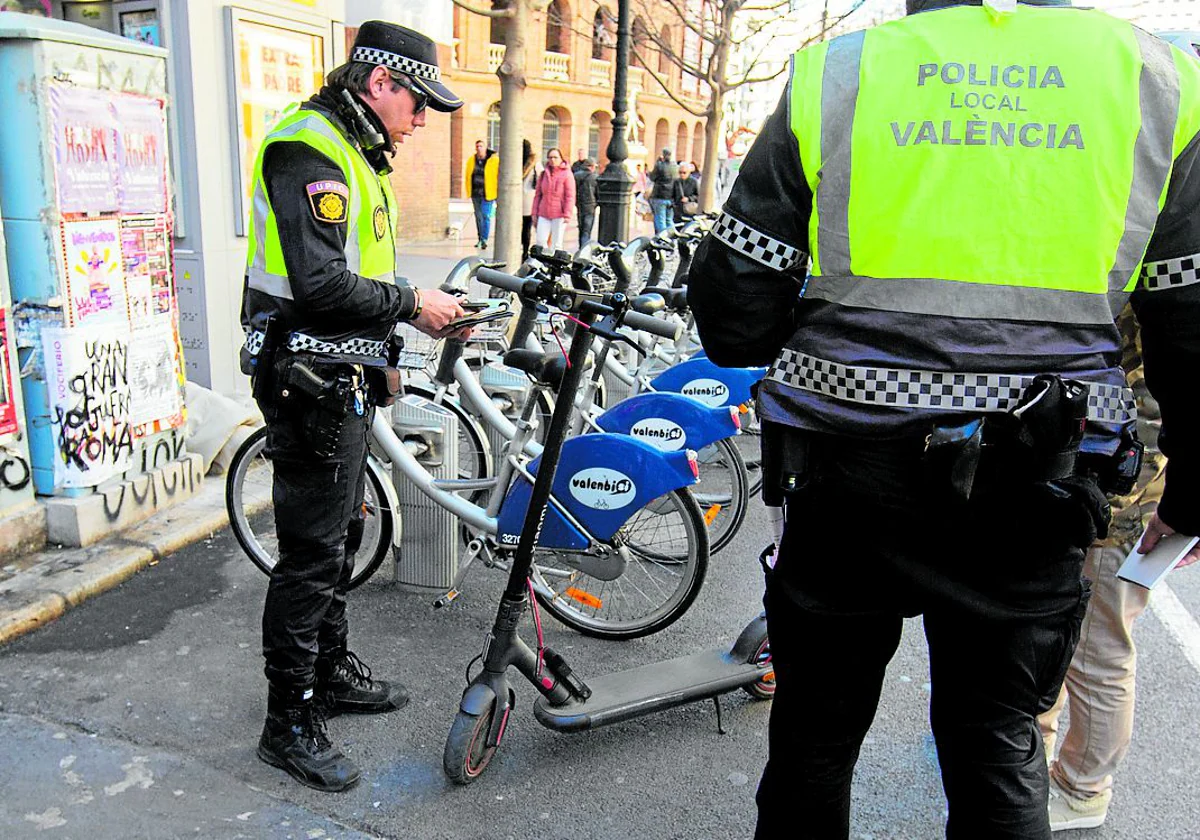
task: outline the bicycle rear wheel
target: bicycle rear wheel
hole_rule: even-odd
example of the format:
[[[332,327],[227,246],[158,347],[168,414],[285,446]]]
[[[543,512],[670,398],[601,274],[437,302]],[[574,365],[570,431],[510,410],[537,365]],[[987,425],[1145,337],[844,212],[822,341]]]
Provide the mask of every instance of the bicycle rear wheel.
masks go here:
[[[267,430],[263,427],[254,432],[239,448],[231,462],[226,479],[226,504],[231,529],[240,546],[259,569],[269,575],[277,562],[278,542],[276,537],[273,501],[273,470],[271,461],[265,454]],[[364,521],[363,537],[355,556],[355,562],[349,585],[353,589],[365,582],[378,569],[391,547],[393,531],[397,525],[397,512],[389,510],[380,477],[372,460],[368,460],[365,478],[364,499],[361,513]]]
[[[678,619],[695,600],[706,574],[709,556],[709,539],[700,509],[689,490],[676,490],[655,499],[634,514],[609,543],[626,547],[628,560],[622,571],[616,565],[622,561],[613,558],[612,575],[593,576],[579,568],[595,561],[572,553],[538,548],[533,571],[535,595],[546,610],[567,625],[588,636],[618,640],[637,638],[660,631]]]

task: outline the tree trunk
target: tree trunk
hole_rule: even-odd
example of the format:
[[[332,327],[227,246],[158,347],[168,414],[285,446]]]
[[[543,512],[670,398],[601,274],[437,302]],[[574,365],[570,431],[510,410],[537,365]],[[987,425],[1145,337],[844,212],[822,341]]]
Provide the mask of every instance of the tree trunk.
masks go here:
[[[705,122],[705,143],[704,158],[701,163],[702,169],[700,200],[701,208],[706,211],[712,210],[716,202],[717,175],[719,166],[718,145],[721,141],[722,131],[724,90],[719,86],[712,91],[712,96]]]
[[[499,189],[495,236],[495,259],[505,263],[508,272],[515,272],[521,263],[522,192],[521,179],[523,167],[522,138],[524,119],[524,94],[527,84],[525,75],[526,57],[526,39],[529,29],[533,0],[514,0],[511,6],[515,16],[507,19],[505,29],[505,57],[497,72],[501,85],[499,172]]]

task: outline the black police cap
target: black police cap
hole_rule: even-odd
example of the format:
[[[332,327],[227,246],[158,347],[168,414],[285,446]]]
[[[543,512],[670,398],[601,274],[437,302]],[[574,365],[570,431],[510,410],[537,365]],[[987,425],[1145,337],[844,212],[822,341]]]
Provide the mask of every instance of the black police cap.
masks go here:
[[[359,28],[350,56],[350,61],[386,66],[410,77],[419,88],[429,95],[429,107],[442,112],[452,112],[464,105],[463,101],[442,83],[436,47],[433,41],[423,34],[399,25],[380,21],[367,21]]]

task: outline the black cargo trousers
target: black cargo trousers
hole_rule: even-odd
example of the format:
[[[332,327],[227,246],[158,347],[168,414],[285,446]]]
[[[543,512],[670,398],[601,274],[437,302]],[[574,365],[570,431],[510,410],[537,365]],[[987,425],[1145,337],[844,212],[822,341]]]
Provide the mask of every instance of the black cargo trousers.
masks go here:
[[[273,464],[273,503],[279,556],[270,576],[262,620],[265,673],[271,685],[287,689],[307,688],[314,684],[317,655],[347,644],[346,594],[354,566],[354,555],[362,536],[362,517],[367,441],[373,410],[363,399],[361,415],[351,397],[332,457],[323,458],[314,453],[313,436],[321,406],[304,394],[294,394],[290,400],[261,404],[267,428],[266,454]],[[351,366],[309,363],[318,376],[329,379],[353,374]]]
[[[759,787],[757,838],[840,840],[849,836],[850,785],[860,747],[876,711],[886,667],[898,647],[903,617],[923,614],[930,659],[932,693],[930,713],[949,811],[946,836],[955,840],[1049,840],[1047,766],[1035,717],[1055,700],[1077,640],[1089,590],[1081,575],[1084,551],[1096,533],[1086,506],[1043,484],[1024,482],[951,507],[929,490],[922,463],[923,440],[866,444],[828,436],[811,438],[809,484],[788,498],[786,531],[775,569],[769,572],[765,600],[777,686],[769,727],[770,757]]]

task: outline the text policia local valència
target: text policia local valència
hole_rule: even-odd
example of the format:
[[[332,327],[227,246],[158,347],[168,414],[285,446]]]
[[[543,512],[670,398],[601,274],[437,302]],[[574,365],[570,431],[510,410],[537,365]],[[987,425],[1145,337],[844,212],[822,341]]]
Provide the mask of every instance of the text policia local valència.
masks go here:
[[[916,119],[905,122],[893,121],[890,126],[896,145],[903,147],[919,145],[1037,147],[1056,149],[1084,149],[1084,137],[1079,123],[1060,121],[1037,121],[1030,116],[1027,100],[1022,100],[1023,90],[1066,89],[1063,75],[1058,66],[1016,65],[982,65],[951,62],[946,64],[927,63],[917,66],[916,81],[918,87],[947,87],[949,109],[962,112],[949,119]]]

